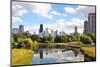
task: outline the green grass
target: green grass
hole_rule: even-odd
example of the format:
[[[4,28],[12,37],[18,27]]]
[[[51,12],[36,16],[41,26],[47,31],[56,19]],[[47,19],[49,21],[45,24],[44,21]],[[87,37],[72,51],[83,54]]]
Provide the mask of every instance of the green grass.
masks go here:
[[[18,49],[14,48],[16,49],[12,49],[12,65],[23,65],[32,64],[32,61],[33,51],[29,49]]]
[[[96,53],[94,52],[96,52],[96,48],[94,47],[81,47],[81,48],[84,52],[84,53],[90,57],[96,58],[94,57],[96,57]]]

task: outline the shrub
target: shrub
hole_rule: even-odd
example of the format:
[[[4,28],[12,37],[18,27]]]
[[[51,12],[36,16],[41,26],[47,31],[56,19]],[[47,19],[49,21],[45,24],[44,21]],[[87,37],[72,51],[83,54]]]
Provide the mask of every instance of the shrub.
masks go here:
[[[90,44],[94,41],[91,39],[92,38],[86,35],[82,35],[80,38],[80,41],[85,44]]]

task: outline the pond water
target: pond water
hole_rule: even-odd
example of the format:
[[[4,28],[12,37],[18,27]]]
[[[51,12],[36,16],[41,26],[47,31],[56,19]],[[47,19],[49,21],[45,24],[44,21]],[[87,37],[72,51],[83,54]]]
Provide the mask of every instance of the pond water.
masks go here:
[[[44,64],[53,63],[57,63],[70,62],[75,62],[84,61],[84,54],[83,54],[80,52],[79,51],[76,56],[75,53],[73,50],[60,49],[58,48],[59,49],[55,48],[57,49],[45,49],[41,50],[43,51],[43,56],[44,57],[40,58],[40,52],[38,52],[38,53],[33,55],[32,62],[32,64]]]

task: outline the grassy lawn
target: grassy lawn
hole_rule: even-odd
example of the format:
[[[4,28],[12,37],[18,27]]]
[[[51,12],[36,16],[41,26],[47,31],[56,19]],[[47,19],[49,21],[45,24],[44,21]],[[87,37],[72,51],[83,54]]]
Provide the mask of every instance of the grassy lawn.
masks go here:
[[[85,54],[91,57],[95,58],[96,57],[95,53],[96,54],[95,52],[96,48],[94,47],[81,47],[81,48],[84,52]]]
[[[23,65],[32,64],[32,61],[33,51],[28,49],[12,49],[12,65]]]

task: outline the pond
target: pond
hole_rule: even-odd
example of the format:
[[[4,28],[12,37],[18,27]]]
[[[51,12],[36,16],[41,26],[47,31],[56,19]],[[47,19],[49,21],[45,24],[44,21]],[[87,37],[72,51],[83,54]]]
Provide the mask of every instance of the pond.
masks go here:
[[[40,55],[41,50],[39,50],[37,54],[34,54],[32,60],[32,64],[43,64],[56,63],[70,62],[77,62],[84,61],[84,54],[81,53],[81,51],[77,52],[77,56],[73,50],[62,49],[58,48],[54,48],[50,49],[42,49],[42,55],[44,56],[40,57],[41,53]]]

